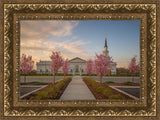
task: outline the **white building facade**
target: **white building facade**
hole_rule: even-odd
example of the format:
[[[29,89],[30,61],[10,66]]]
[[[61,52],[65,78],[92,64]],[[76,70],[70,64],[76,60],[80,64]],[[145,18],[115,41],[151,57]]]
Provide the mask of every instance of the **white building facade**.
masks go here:
[[[74,58],[68,61],[69,66],[69,70],[68,74],[73,74],[73,75],[77,74],[81,75],[82,74],[86,74],[85,67],[86,69],[86,61],[78,57]],[[51,61],[41,61],[41,59],[39,63],[38,61],[36,65],[37,67],[37,73],[42,74],[52,74],[51,69]],[[58,72],[58,73],[62,73],[61,67]]]
[[[76,57],[68,61],[69,66],[69,70],[68,74],[79,75],[86,74],[86,63],[87,61],[78,57]],[[51,66],[51,61],[43,61],[39,60],[41,61],[36,63],[37,69],[37,73],[42,74],[52,74],[50,66]],[[113,74],[116,74],[116,66],[117,64],[115,62],[111,61],[110,64],[110,68],[111,66],[110,70],[111,72],[109,73]],[[105,44],[103,54],[104,55],[107,57],[109,57],[109,53],[107,43],[107,36],[105,36]],[[62,73],[61,67],[58,72],[61,73]]]

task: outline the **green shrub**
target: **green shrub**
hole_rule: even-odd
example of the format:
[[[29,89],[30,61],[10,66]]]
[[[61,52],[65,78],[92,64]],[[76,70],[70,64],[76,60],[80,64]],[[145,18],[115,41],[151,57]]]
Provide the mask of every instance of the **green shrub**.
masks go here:
[[[80,76],[88,76],[90,75],[88,74],[83,74]],[[90,76],[98,76],[96,74],[92,74]]]
[[[106,88],[103,92],[102,94],[106,97],[108,98],[113,94],[111,89],[110,88]]]
[[[117,95],[112,95],[108,98],[111,99],[123,99],[125,98],[121,95],[119,94]]]
[[[108,74],[104,76],[110,76],[117,77],[121,76],[125,77],[132,76],[139,77],[139,74],[131,75],[133,74],[127,73],[119,73],[115,74]]]
[[[37,94],[37,95],[41,97],[43,99],[48,97],[48,92],[44,91],[42,91]]]
[[[36,85],[45,85],[49,83],[42,82],[38,82],[34,81],[34,82],[20,83],[20,85],[25,85],[29,84]]]
[[[115,83],[112,81],[107,81],[105,82],[109,84],[110,83]]]
[[[98,93],[102,93],[104,90],[104,88],[100,86],[96,88],[96,90]]]
[[[53,74],[40,74],[36,73],[38,74],[29,74],[25,77],[30,76],[53,76]],[[57,73],[56,76],[64,76],[64,74],[62,73]],[[72,76],[72,74],[68,74],[65,76]],[[22,76],[24,76],[24,74],[19,75]]]
[[[28,83],[20,83],[20,85],[26,85]]]
[[[132,86],[133,84],[133,82],[128,81],[123,83],[126,85]]]
[[[30,82],[31,84],[38,85],[45,85],[49,83],[39,82]]]

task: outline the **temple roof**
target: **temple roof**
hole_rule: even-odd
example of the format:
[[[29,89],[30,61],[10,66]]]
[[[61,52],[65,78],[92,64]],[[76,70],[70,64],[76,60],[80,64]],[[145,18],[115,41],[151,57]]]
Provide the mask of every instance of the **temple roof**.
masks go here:
[[[87,61],[78,57],[76,57],[68,61],[71,62],[76,62],[77,60],[82,62],[86,62]]]

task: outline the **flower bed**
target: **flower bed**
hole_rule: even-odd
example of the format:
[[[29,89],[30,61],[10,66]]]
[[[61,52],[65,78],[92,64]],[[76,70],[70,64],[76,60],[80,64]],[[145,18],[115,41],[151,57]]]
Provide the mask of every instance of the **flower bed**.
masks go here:
[[[64,79],[60,81],[59,81],[54,85],[53,83],[48,85],[47,87],[30,95],[22,99],[35,100],[40,100],[55,99],[59,99],[62,94],[67,86],[70,82],[72,78],[70,77]]]
[[[94,79],[85,77],[84,76],[83,80],[87,85],[88,87],[94,95],[96,98],[97,99],[133,99],[121,93],[118,93],[120,92],[114,90],[108,86],[101,84],[100,83],[95,81]]]

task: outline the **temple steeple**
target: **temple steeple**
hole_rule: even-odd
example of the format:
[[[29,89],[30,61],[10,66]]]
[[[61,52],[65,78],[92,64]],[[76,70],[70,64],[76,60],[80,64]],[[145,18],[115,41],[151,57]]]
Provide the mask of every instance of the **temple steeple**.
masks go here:
[[[103,54],[105,57],[109,57],[109,53],[107,43],[107,34],[105,34],[105,43],[104,47]]]
[[[105,34],[105,46],[103,47],[107,47],[107,34]]]

